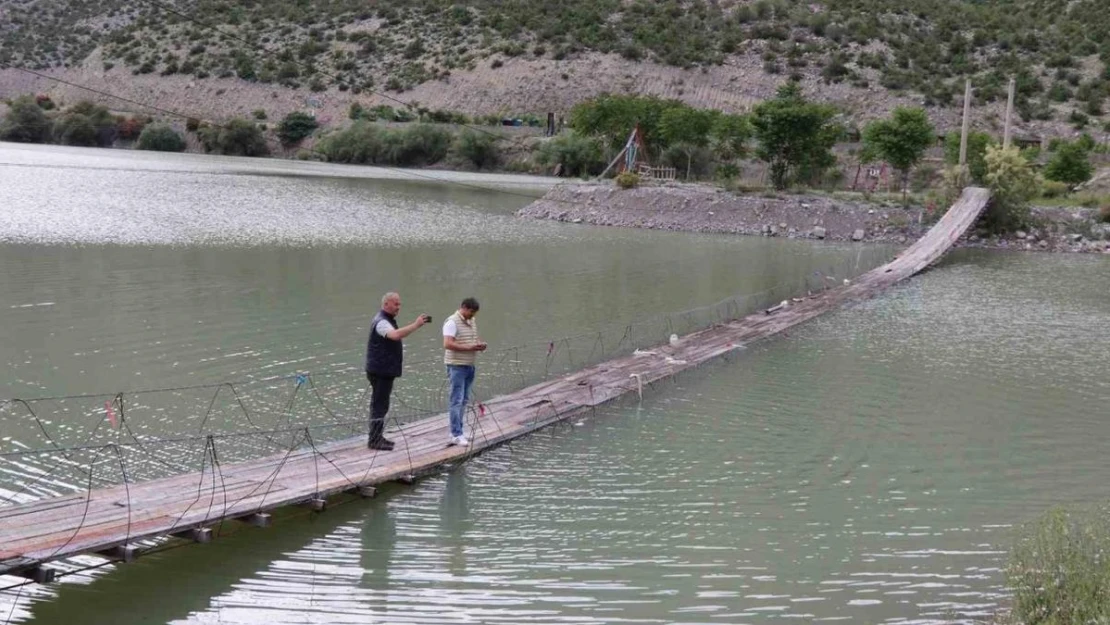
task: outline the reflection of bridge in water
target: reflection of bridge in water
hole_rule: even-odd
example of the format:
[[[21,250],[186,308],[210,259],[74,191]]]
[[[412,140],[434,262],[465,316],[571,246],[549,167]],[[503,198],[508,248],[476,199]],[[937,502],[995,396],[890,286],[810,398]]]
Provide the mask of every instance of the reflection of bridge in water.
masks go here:
[[[80,554],[94,553],[125,561],[163,544],[168,536],[207,543],[224,521],[237,520],[264,526],[270,524],[269,510],[299,503],[319,511],[341,494],[372,496],[376,485],[393,481],[410,481],[482,451],[582,413],[661,380],[816,317],[845,303],[867,298],[915,274],[940,258],[975,222],[990,197],[985,189],[969,188],[930,231],[891,262],[866,273],[851,283],[810,294],[741,318],[739,309],[730,309],[732,319],[689,334],[677,341],[615,358],[502,395],[475,406],[469,420],[472,442],[469,448],[447,447],[448,415],[431,410],[390,430],[398,445],[390,452],[370,451],[365,447],[364,418],[318,426],[286,426],[171,440],[144,440],[129,429],[126,410],[137,409],[118,395],[103,406],[118,433],[126,431],[130,440],[68,448],[57,445],[38,416],[34,418],[54,448],[0,453],[4,466],[35,481],[65,483],[52,474],[58,467],[76,468],[78,454],[88,455],[87,489],[64,496],[41,495],[37,500],[0,507],[0,574],[15,574],[43,583],[55,579],[55,570],[45,564]],[[128,454],[148,452],[163,475],[128,468]],[[257,437],[266,440],[244,459],[224,441]],[[247,410],[233,385],[216,386],[208,412],[221,396]],[[183,468],[184,443],[197,443],[193,453],[201,458],[199,472]],[[322,411],[334,417],[312,382],[298,375],[295,388],[315,394]],[[97,484],[96,467],[115,467],[119,483]],[[33,466],[26,461],[37,453],[51,457],[53,465]],[[320,432],[329,428],[351,436],[328,442]],[[631,352],[636,344],[622,340],[616,349]],[[8,405],[20,404],[34,417],[30,403],[15,400]],[[549,359],[557,345],[551,342],[545,353]],[[150,451],[163,442],[160,454]]]

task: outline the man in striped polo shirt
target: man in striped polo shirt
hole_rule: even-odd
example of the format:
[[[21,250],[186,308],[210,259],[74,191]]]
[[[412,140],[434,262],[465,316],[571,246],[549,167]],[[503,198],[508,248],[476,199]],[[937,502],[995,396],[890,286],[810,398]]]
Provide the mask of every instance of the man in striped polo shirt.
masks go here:
[[[469,442],[463,431],[464,414],[475,375],[476,352],[486,351],[487,345],[479,337],[476,325],[475,316],[479,310],[479,302],[473,298],[466,298],[462,302],[458,310],[445,321],[443,329],[445,355],[444,359],[450,384],[450,424],[451,436],[448,445],[468,446]]]

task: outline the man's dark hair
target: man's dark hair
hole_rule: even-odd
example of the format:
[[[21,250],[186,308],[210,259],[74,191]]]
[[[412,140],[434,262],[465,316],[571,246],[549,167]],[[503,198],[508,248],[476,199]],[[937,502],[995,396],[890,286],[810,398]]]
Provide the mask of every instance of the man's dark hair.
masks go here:
[[[478,300],[472,297],[468,297],[461,302],[461,307],[474,311],[479,311],[480,307]]]

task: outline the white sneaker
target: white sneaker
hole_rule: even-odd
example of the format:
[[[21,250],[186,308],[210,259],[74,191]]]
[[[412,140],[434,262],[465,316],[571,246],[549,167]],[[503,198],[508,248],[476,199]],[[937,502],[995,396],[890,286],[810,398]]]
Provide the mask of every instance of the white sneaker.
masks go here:
[[[449,446],[456,446],[454,445],[463,446],[468,446],[469,442],[465,435],[461,435],[459,436],[455,436],[450,439]]]

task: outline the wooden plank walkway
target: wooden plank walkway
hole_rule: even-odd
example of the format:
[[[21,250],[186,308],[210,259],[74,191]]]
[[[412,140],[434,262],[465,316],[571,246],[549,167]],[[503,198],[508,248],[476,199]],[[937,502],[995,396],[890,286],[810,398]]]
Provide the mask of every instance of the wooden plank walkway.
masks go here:
[[[362,436],[205,471],[140,483],[135,483],[0,508],[0,573],[16,573],[42,582],[53,578],[44,563],[83,553],[110,553],[127,560],[132,554],[128,547],[138,540],[174,535],[206,540],[208,527],[227,519],[248,519],[264,526],[267,521],[266,511],[293,504],[308,503],[322,507],[327,496],[393,481],[410,481],[423,474],[583,412],[732,351],[752,341],[771,336],[849,302],[867,298],[920,271],[941,257],[976,220],[990,197],[987,190],[970,187],[930,231],[891,262],[857,278],[855,282],[795,301],[773,313],[760,313],[684,336],[676,346],[663,345],[641,354],[615,359],[490,400],[485,413],[475,421],[471,448],[447,447],[448,421],[446,413],[407,424],[389,434],[398,444],[392,452],[368,451]]]

